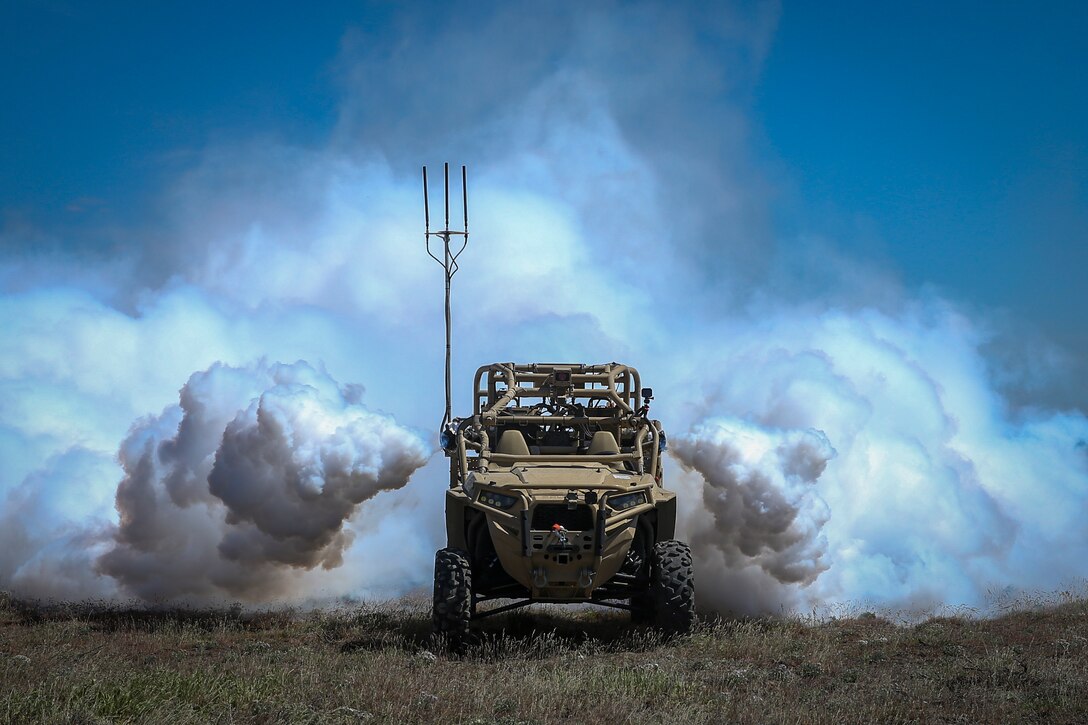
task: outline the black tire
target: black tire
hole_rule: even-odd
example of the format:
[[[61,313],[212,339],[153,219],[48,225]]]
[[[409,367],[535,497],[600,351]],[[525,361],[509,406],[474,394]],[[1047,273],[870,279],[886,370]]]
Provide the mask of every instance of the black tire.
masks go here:
[[[434,591],[432,615],[432,629],[435,636],[444,637],[451,647],[459,647],[468,639],[471,616],[472,600],[472,579],[470,562],[467,553],[457,549],[446,548],[438,551],[435,558]]]
[[[695,605],[693,564],[689,547],[681,541],[670,540],[655,544],[651,557],[650,599],[652,603],[655,626],[669,634],[681,634],[689,631],[694,621]]]

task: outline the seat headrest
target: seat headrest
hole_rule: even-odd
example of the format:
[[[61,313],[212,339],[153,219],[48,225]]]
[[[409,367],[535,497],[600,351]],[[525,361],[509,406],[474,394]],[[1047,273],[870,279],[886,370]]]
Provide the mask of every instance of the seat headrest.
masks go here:
[[[529,457],[530,453],[523,434],[517,430],[506,430],[501,435],[496,449],[496,453],[503,454],[523,456]]]
[[[619,447],[615,437],[610,431],[598,431],[594,433],[588,451],[588,455],[614,455],[619,454]]]

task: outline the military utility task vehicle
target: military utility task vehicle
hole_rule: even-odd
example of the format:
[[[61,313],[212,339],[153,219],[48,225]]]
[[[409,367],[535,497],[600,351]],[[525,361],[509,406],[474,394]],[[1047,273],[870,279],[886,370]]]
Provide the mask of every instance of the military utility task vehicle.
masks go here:
[[[670,632],[685,632],[694,616],[693,565],[688,545],[675,540],[676,495],[662,486],[662,457],[667,441],[660,422],[649,418],[652,389],[642,387],[637,369],[621,364],[491,364],[478,369],[472,386],[473,415],[463,418],[451,418],[450,292],[459,257],[468,244],[467,175],[462,166],[464,231],[449,229],[449,164],[445,166],[445,230],[430,231],[426,166],[423,175],[427,252],[445,268],[445,357],[446,407],[440,431],[441,446],[451,463],[445,504],[447,546],[436,553],[433,610],[433,630],[453,644],[466,641],[471,621],[537,602],[590,603],[630,610],[635,620],[650,623]],[[479,610],[479,603],[501,598],[516,602]],[[442,239],[442,251],[431,252],[431,237]],[[460,249],[450,241],[461,235]]]
[[[629,609],[634,617],[673,632],[688,630],[694,613],[693,567],[688,546],[674,539],[677,495],[662,486],[662,456],[667,440],[659,422],[648,417],[652,389],[642,388],[637,369],[619,364],[508,364],[482,366],[475,375],[473,417],[451,420],[442,433],[442,446],[451,460],[450,488],[446,494],[447,547],[436,554],[433,620],[435,630],[456,639],[467,635],[470,620],[536,602],[588,602]],[[499,598],[521,601],[480,612],[478,603]]]

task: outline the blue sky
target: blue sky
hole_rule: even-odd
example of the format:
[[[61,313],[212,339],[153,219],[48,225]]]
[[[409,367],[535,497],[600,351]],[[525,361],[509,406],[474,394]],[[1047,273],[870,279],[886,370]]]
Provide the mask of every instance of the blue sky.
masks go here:
[[[575,27],[607,29],[607,23],[570,12],[492,7],[333,2],[306,9],[292,3],[79,3],[14,1],[0,10],[0,97],[6,99],[0,117],[0,221],[8,250],[46,247],[110,252],[149,242],[162,219],[162,192],[197,162],[205,147],[271,137],[300,147],[321,146],[355,112],[354,129],[406,170],[431,151],[475,160],[457,133],[514,105],[535,79],[571,57],[607,88],[622,130],[636,146],[663,157],[700,154],[735,167],[734,179],[761,189],[750,237],[789,256],[794,238],[818,236],[853,259],[872,261],[914,289],[930,283],[955,300],[1002,314],[1083,357],[1088,350],[1088,328],[1079,319],[1088,302],[1082,279],[1088,260],[1088,104],[1083,90],[1088,12],[1082,3],[993,3],[983,10],[975,3],[741,3],[732,12],[751,41],[738,42],[729,32],[677,32],[664,22],[659,46],[647,48],[646,34],[597,58],[570,52],[567,37]],[[597,16],[638,17],[647,5],[599,4]],[[639,78],[656,67],[674,75],[675,85],[660,81],[640,95]],[[480,44],[451,42],[451,56],[434,49],[452,29],[471,38],[478,29]],[[757,253],[739,244],[724,262],[743,269]],[[700,25],[700,10],[673,12],[670,23]],[[736,139],[720,143],[716,128],[740,124]],[[433,89],[442,113],[420,113]],[[506,24],[512,42],[497,45],[495,27]],[[435,81],[461,71],[449,89]],[[685,64],[695,58],[698,69],[685,79]],[[423,62],[425,73],[402,70]],[[344,97],[362,98],[353,110]]]
[[[1087,328],[1080,320],[1088,298],[1083,281],[1088,261],[1088,102],[1083,75],[1088,55],[1083,39],[1088,26],[1088,8],[1082,3],[880,3],[786,4],[756,96],[756,111],[768,148],[781,160],[795,187],[783,214],[795,227],[831,231],[839,241],[863,254],[876,251],[889,257],[912,283],[933,282],[972,302],[1014,308],[1048,330],[1084,345]]]
[[[330,3],[320,12],[307,11],[294,4],[237,4],[225,9],[218,4],[120,3],[99,4],[16,2],[4,4],[2,31],[4,73],[1,82],[7,109],[1,117],[4,131],[2,193],[6,212],[24,214],[40,224],[52,222],[75,200],[86,197],[104,199],[113,204],[157,182],[185,162],[176,155],[201,146],[217,135],[241,135],[273,131],[304,141],[328,132],[336,93],[330,67],[337,54],[341,37],[350,24],[366,22],[367,13]]]

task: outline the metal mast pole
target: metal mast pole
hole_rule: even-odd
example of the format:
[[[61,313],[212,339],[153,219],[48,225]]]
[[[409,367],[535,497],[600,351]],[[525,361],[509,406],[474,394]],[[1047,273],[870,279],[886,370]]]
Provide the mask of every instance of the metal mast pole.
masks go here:
[[[463,231],[454,231],[450,229],[449,218],[449,166],[447,162],[444,166],[444,195],[445,225],[442,231],[431,232],[429,228],[429,204],[426,166],[423,167],[423,179],[425,210],[425,233],[427,254],[443,266],[444,274],[445,366],[445,408],[442,424],[443,431],[452,419],[451,345],[451,281],[459,268],[457,260],[467,246],[468,238],[467,173],[466,166],[462,166],[463,223]],[[440,260],[430,249],[430,242],[432,235],[441,238],[443,243],[443,256]],[[463,236],[462,246],[456,252],[451,249],[450,241],[451,236]]]

